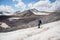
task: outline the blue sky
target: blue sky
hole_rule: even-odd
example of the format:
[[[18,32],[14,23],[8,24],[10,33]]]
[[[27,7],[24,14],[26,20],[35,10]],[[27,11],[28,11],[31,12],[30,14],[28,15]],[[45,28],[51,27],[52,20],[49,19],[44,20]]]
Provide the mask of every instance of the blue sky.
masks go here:
[[[14,10],[19,11],[23,10],[21,9],[23,8],[19,8],[14,5],[19,5],[19,2],[15,0],[16,1],[10,0],[0,0],[0,7],[2,5],[7,6],[11,6]],[[34,4],[42,0],[24,0],[20,1],[24,3],[21,4],[26,5],[24,10],[30,8],[28,7],[29,3],[30,3]],[[50,3],[53,3],[57,0],[49,0]]]
[[[11,5],[16,3],[18,2],[14,2],[11,0],[0,0],[0,5],[3,5],[1,4],[6,5]],[[40,0],[22,0],[25,4],[32,3],[30,2],[34,3]]]
[[[1,4],[6,5],[11,5],[17,3],[12,1],[13,0],[0,0],[0,5],[3,5]],[[32,3],[30,2],[34,3],[40,0],[22,0],[25,4]],[[57,0],[50,0],[51,2],[55,2]]]
[[[18,2],[14,2],[11,0],[0,0],[0,5],[6,5],[11,6],[16,10],[20,10],[20,9],[15,7],[15,4]],[[22,0],[27,6],[29,2],[30,3],[34,3],[40,0]],[[27,8],[27,7],[26,6],[26,8]]]

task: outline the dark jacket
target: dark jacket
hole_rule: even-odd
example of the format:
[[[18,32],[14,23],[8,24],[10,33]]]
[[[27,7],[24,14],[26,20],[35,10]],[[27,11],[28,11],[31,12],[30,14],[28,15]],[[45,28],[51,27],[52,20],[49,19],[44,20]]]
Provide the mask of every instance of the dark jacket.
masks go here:
[[[38,24],[42,24],[41,20],[38,20]]]

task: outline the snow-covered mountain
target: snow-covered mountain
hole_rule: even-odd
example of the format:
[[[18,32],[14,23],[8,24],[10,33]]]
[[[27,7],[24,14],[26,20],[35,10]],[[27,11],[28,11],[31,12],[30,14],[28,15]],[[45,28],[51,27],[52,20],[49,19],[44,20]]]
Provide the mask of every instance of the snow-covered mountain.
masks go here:
[[[26,10],[20,13],[21,12],[17,12],[15,15],[6,17],[0,17],[4,20],[1,21],[0,19],[0,22],[4,22],[11,27],[8,29],[1,28],[3,29],[1,30],[0,28],[0,32],[5,32],[14,31],[19,29],[23,29],[31,27],[33,27],[37,26],[38,23],[36,22],[40,19],[42,22],[42,24],[44,24],[56,21],[60,20],[60,12],[43,12],[42,10],[41,13],[49,13],[49,15],[35,15],[38,13],[34,14],[33,12],[37,12],[40,13],[40,11],[39,11],[35,9],[29,9],[31,10]],[[10,19],[10,17],[11,17],[11,18]],[[15,18],[14,19],[14,17],[15,17]],[[7,18],[7,19],[6,20],[6,18]]]
[[[58,21],[57,21],[49,23],[42,25],[41,24],[41,28],[37,28],[37,27],[38,26],[29,28],[23,29],[21,29],[14,31],[4,33],[0,33],[0,40],[60,40],[60,20]]]
[[[9,16],[13,15],[13,13],[9,12],[0,12],[0,15],[4,15]]]
[[[33,16],[36,15],[34,16],[39,15],[50,15],[48,14],[53,13],[51,12],[39,11],[35,9],[29,9],[31,10],[26,10],[22,12],[16,12],[15,15],[17,16],[26,17]]]

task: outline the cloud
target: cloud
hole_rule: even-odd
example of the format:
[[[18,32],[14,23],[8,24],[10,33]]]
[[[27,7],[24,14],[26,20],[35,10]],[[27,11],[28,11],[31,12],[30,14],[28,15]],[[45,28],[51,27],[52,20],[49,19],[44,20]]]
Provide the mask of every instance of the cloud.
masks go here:
[[[25,3],[21,1],[23,0],[12,0],[17,2],[18,3],[14,5],[16,6],[14,7],[22,9],[21,11],[25,10],[26,4],[23,4]]]
[[[7,6],[1,5],[0,5],[0,10],[3,11],[12,12],[16,11],[10,6],[8,6],[6,5]]]
[[[40,1],[34,4],[35,9],[36,8],[45,7],[49,7],[50,6],[50,2],[48,1]]]
[[[28,6],[28,8],[26,8],[27,5],[23,2],[21,1],[23,0],[12,0],[17,2],[17,4],[15,4],[15,7],[22,9],[22,11],[28,9],[34,9],[34,8],[41,11],[47,11],[52,12],[58,10],[60,7],[60,0],[57,0],[53,3],[52,4],[50,0],[41,0],[33,4],[34,3],[29,3]]]
[[[23,8],[22,9],[26,7],[26,5],[22,2],[20,2],[16,4],[15,7],[19,8]]]
[[[44,11],[48,9],[49,6],[50,8],[51,3],[50,5],[50,1],[45,0],[47,1],[43,0],[41,2],[41,0],[40,1],[33,4],[32,5],[31,3],[27,5],[30,6],[28,5],[32,6],[29,8],[34,8],[40,10],[40,11]]]
[[[56,12],[56,10],[60,10],[60,0],[56,0],[56,2],[52,4],[51,10],[52,9],[54,9]]]
[[[57,10],[58,7],[60,7],[60,2],[59,4],[60,1],[58,0],[57,0],[53,3],[52,3],[48,0],[41,0],[35,3],[34,4],[30,3],[27,5],[31,8],[34,8],[41,11],[47,11],[52,12],[56,10]]]
[[[28,6],[30,9],[33,9],[33,4],[31,3],[29,3]]]

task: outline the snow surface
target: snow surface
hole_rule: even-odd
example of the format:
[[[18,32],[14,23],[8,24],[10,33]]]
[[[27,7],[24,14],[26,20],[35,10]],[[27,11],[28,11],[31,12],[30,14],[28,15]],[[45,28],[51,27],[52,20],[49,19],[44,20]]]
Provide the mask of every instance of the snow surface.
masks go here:
[[[17,17],[13,17],[8,19],[10,21],[21,19]]]
[[[55,21],[57,22],[46,23],[48,24],[41,25],[41,28],[33,27],[25,29],[18,30],[10,32],[2,33],[0,33],[0,40],[60,40],[60,21]]]
[[[47,13],[35,12],[33,11],[34,14],[39,15],[49,15],[51,13]]]
[[[6,24],[7,23],[0,22],[1,26],[0,24],[0,27],[6,28],[4,29],[9,28],[11,27]]]

